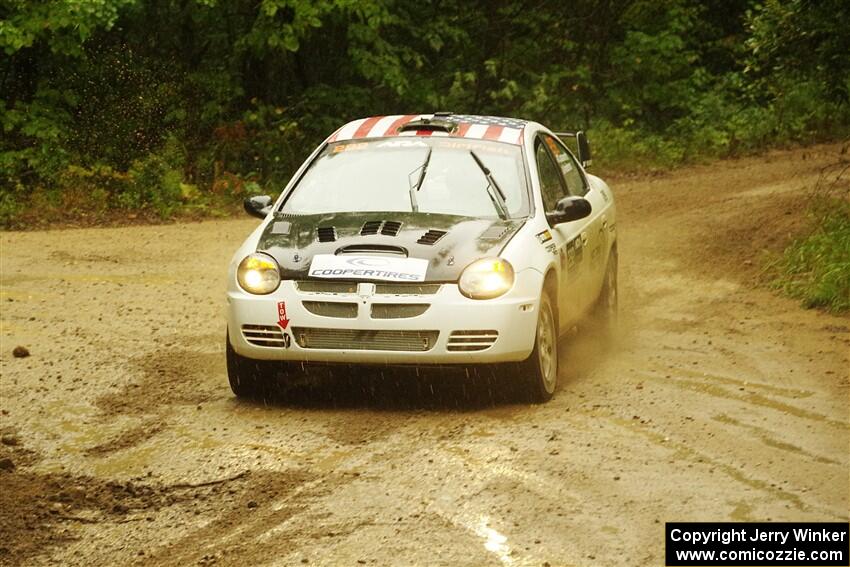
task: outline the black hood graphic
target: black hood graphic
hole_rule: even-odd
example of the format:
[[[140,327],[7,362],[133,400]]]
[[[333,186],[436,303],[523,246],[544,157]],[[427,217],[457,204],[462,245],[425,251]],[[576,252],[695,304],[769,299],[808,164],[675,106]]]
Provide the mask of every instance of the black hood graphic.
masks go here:
[[[367,255],[392,253],[428,260],[429,264],[425,282],[456,282],[465,266],[480,258],[498,255],[511,238],[523,224],[525,219],[486,219],[428,213],[368,212],[307,215],[292,215],[277,213],[274,220],[269,223],[259,241],[257,250],[271,254],[279,263],[283,279],[309,279],[308,272],[313,256],[320,254],[354,254]]]

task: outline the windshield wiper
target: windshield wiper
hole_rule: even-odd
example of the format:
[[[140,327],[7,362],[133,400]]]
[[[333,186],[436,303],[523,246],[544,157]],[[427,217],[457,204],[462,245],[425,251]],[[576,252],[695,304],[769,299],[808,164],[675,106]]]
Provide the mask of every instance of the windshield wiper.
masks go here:
[[[410,185],[409,191],[411,207],[413,212],[419,212],[418,204],[416,196],[416,192],[420,189],[426,175],[428,166],[431,158],[433,148],[429,147],[428,152],[422,165],[412,171],[408,176],[409,181],[411,176],[417,169],[421,169],[421,172],[416,183]]]
[[[474,151],[470,150],[470,154],[478,166],[484,174],[488,182],[487,189],[488,194],[501,219],[507,219],[509,215],[507,207],[505,194],[499,186],[492,174],[490,169],[488,169]]]

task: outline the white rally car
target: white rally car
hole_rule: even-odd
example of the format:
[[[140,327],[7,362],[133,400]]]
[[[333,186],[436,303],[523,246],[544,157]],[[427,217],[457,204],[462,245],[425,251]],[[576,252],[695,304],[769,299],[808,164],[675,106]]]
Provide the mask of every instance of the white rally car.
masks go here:
[[[310,155],[274,203],[269,196],[246,199],[245,210],[264,220],[234,254],[228,277],[227,371],[236,396],[260,396],[281,376],[302,371],[305,363],[358,363],[374,365],[464,365],[505,362],[506,375],[525,381],[529,399],[546,402],[554,393],[558,375],[557,338],[591,312],[608,327],[617,316],[617,239],[614,197],[605,182],[584,171],[591,158],[584,133],[556,134],[536,122],[494,117],[439,113],[430,115],[380,116],[352,121],[335,132]],[[568,135],[577,138],[578,160],[559,138]]]

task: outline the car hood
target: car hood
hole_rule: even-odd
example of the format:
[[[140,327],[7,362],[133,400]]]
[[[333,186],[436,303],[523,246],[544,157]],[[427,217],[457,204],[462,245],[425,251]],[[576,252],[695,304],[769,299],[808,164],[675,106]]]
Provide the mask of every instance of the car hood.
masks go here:
[[[434,282],[456,281],[465,267],[479,258],[498,255],[510,239],[524,223],[526,219],[486,219],[427,213],[342,213],[307,215],[293,215],[278,213],[267,225],[258,243],[257,250],[270,254],[278,261],[283,279],[309,279],[308,272],[314,255],[343,253],[365,255],[393,253],[403,254],[410,258],[427,259],[429,263],[425,281]]]

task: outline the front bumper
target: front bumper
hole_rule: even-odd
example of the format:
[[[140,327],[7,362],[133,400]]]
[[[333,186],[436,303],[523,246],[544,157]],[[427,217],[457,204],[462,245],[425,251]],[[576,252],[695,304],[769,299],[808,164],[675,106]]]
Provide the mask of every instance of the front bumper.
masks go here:
[[[542,274],[532,269],[517,273],[515,286],[503,296],[489,300],[473,300],[462,295],[454,283],[440,285],[437,293],[375,293],[374,286],[358,286],[352,292],[340,293],[305,291],[298,282],[284,281],[274,293],[263,296],[251,295],[237,288],[227,291],[229,340],[238,354],[252,359],[380,364],[469,364],[525,360],[533,348],[540,293],[543,282]],[[284,302],[288,324],[283,332],[279,325],[279,302]],[[317,305],[334,316],[316,314]],[[424,310],[421,314],[409,315]]]

